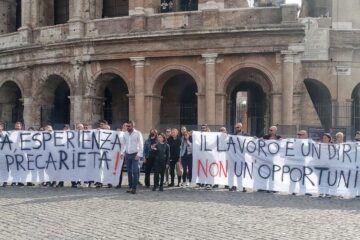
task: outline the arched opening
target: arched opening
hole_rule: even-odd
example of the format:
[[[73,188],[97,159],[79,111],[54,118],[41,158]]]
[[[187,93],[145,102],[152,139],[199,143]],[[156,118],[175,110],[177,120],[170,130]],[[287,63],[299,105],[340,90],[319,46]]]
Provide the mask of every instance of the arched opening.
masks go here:
[[[60,24],[64,24],[68,22],[69,18],[69,0],[54,0],[54,23],[55,25]]]
[[[352,93],[352,121],[351,126],[354,128],[353,131],[357,131],[360,130],[360,84],[358,84],[354,89]]]
[[[163,85],[159,88],[161,92],[162,97],[160,107],[160,124],[165,127],[166,126],[176,126],[185,125],[191,128],[197,126],[198,122],[197,115],[197,96],[198,88],[195,80],[188,74],[182,71],[175,70],[167,72],[163,76],[162,81]]]
[[[10,81],[6,81],[0,88],[0,113],[1,121],[2,121],[8,126],[12,127],[15,122],[19,121],[23,122],[23,109],[22,94],[20,89],[15,82]]]
[[[242,122],[244,130],[248,133],[255,136],[263,136],[265,128],[269,127],[270,123],[270,99],[268,94],[271,90],[271,87],[267,78],[261,71],[251,68],[243,68],[234,73],[230,78],[227,88],[228,101],[227,110],[227,124],[229,129],[233,129],[236,122]]]
[[[129,0],[103,0],[103,4],[102,17],[105,18],[119,17],[124,16],[128,16],[129,14]]]
[[[329,131],[332,126],[332,107],[331,96],[330,92],[326,86],[324,84],[317,80],[313,79],[306,79],[305,78],[304,83],[309,94],[315,109],[317,113],[323,128],[326,130],[324,131]]]
[[[41,94],[40,98],[41,110],[40,120],[42,125],[48,124],[52,125],[54,129],[62,129],[64,124],[70,124],[70,98],[69,100],[70,93],[70,89],[66,81],[61,77],[57,75],[51,75],[46,81],[42,88]]]
[[[119,76],[111,73],[106,73],[108,74],[103,74],[97,79],[99,86],[97,90],[97,95],[103,98],[103,108],[101,111],[102,118],[108,121],[110,125],[114,128],[121,126],[125,122],[129,120],[129,100],[128,96],[129,92],[126,82]]]

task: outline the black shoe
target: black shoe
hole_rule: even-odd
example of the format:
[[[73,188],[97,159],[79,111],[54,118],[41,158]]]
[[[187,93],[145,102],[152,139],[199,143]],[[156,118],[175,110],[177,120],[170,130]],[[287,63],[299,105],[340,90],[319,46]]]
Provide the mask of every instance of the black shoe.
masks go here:
[[[224,188],[226,189],[229,189],[229,186],[227,185],[226,184]]]
[[[121,188],[121,185],[118,185],[114,188],[119,189]]]
[[[16,185],[21,187],[25,185],[22,183],[19,183]]]
[[[153,186],[152,191],[156,191],[156,189],[158,188],[154,187]]]
[[[174,187],[174,183],[171,183],[167,186],[170,187]]]
[[[136,194],[136,189],[132,189],[131,192],[132,194]]]
[[[108,188],[112,188],[112,184],[108,184]]]
[[[132,193],[132,189],[128,189],[127,191],[126,189],[126,193]]]
[[[7,185],[7,183],[5,181],[2,185],[2,187],[6,187]]]
[[[36,185],[30,182],[29,182],[25,185],[28,186],[34,186]]]
[[[163,192],[161,191],[163,191],[163,187],[161,186],[159,189],[159,191]]]
[[[74,188],[77,188],[77,185],[75,184],[70,187]]]

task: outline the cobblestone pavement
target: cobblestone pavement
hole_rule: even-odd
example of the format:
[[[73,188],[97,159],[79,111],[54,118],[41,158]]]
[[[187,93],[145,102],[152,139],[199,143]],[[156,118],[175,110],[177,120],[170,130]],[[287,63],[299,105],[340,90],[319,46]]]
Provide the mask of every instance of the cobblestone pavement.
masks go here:
[[[141,187],[136,195],[127,194],[124,189],[108,189],[82,188],[74,189],[67,187],[61,189],[36,187],[9,187],[0,189],[0,239],[180,239],[360,239],[360,200],[336,199],[325,199],[303,196],[292,196],[275,194],[230,192],[223,189],[209,190],[194,188],[166,188],[164,192],[153,192],[149,189]]]

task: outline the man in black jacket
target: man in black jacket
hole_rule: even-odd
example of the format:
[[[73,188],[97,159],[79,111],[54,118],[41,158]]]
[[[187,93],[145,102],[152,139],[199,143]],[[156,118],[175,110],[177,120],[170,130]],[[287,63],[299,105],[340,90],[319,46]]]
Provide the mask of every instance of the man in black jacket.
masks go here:
[[[171,131],[171,136],[168,138],[167,143],[169,144],[170,148],[170,169],[171,183],[169,184],[169,188],[170,187],[174,186],[175,172],[175,168],[176,164],[180,159],[180,152],[181,140],[179,136],[178,135],[178,130],[174,128]],[[178,185],[180,183],[178,178]],[[181,182],[181,178],[180,176],[180,180]]]

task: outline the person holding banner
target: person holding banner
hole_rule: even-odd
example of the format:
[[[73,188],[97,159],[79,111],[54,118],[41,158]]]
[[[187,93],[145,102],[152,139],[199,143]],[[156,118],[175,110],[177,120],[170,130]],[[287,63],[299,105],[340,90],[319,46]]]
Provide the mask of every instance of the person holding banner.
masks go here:
[[[277,135],[277,130],[278,130],[276,126],[271,126],[268,130],[268,134],[263,136],[262,138],[266,140],[280,140],[282,137],[279,135]]]
[[[122,154],[126,163],[128,175],[129,189],[125,192],[129,193],[136,194],[136,190],[139,179],[139,161],[143,156],[143,138],[142,133],[134,128],[135,124],[133,121],[129,121],[126,126],[127,126],[127,131],[124,135],[124,145],[122,150]]]
[[[243,126],[241,122],[239,122],[235,124],[235,135],[244,136],[249,136],[249,134],[247,134],[247,133],[243,131]],[[237,187],[235,186],[231,186],[233,187],[229,188],[229,191],[237,191]],[[242,192],[247,192],[246,188],[244,186]]]
[[[152,191],[156,191],[156,190],[159,186],[159,191],[163,191],[164,175],[166,167],[169,163],[170,159],[170,149],[169,145],[165,142],[165,135],[162,133],[160,133],[157,138],[158,142],[154,145],[151,145],[151,149],[155,152],[154,157],[155,155],[154,162],[154,186],[152,190]]]
[[[335,136],[336,138],[336,143],[339,143],[337,144],[342,143],[344,142],[344,134],[342,132],[338,132],[338,134],[337,132]]]
[[[3,133],[3,132],[5,128],[5,126],[3,122],[0,122],[0,140],[3,141],[4,134]],[[2,187],[6,187],[7,186],[7,182],[3,182]]]

